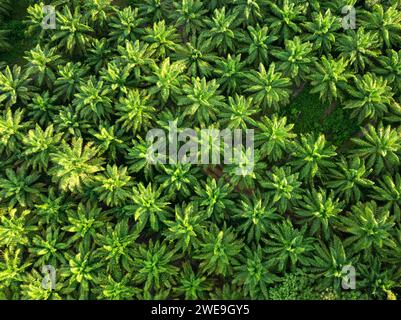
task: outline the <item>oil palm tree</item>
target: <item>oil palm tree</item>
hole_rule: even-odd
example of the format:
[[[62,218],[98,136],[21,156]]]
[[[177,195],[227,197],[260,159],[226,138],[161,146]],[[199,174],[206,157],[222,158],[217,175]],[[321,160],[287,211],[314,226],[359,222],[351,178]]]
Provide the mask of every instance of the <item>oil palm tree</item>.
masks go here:
[[[350,156],[355,157],[360,157],[365,159],[367,168],[374,168],[375,175],[377,175],[384,171],[385,169],[391,172],[396,168],[400,161],[401,141],[400,133],[389,125],[385,127],[381,122],[377,127],[377,128],[370,124],[369,124],[367,128],[362,128],[363,138],[353,138],[351,139],[356,146],[350,151]]]
[[[321,177],[328,168],[334,167],[332,160],[336,154],[336,147],[327,143],[324,135],[320,135],[316,136],[312,134],[302,135],[299,142],[294,141],[292,154],[293,159],[289,164],[294,167],[294,171],[300,173],[299,177],[305,181],[309,181],[312,182],[314,177],[317,176]]]
[[[72,54],[75,52],[86,52],[87,47],[91,38],[91,33],[93,33],[93,29],[86,24],[86,20],[85,15],[81,14],[79,6],[75,7],[73,13],[68,6],[64,6],[62,12],[60,11],[57,12],[57,24],[59,28],[54,34],[51,39],[54,42],[61,48]]]
[[[347,82],[354,77],[351,72],[347,70],[348,62],[342,58],[336,60],[331,57],[322,56],[321,61],[315,63],[315,72],[312,72],[309,76],[312,87],[311,93],[319,93],[320,99],[323,101],[331,103],[335,100],[343,100],[345,95],[345,91],[347,87]]]
[[[380,47],[378,36],[370,31],[365,31],[364,27],[360,27],[356,30],[349,30],[345,33],[339,34],[335,43],[336,49],[340,53],[340,57],[344,57],[345,59],[349,61],[350,66],[353,66],[355,71],[364,71],[367,66],[373,65],[373,59],[378,58],[380,55],[379,45]]]
[[[371,119],[382,118],[384,114],[388,112],[390,105],[394,102],[392,89],[382,77],[377,77],[373,74],[367,72],[362,78],[358,77],[355,81],[355,88],[350,88],[349,92],[351,96],[351,100],[347,101],[344,108],[352,110],[351,116],[355,117],[357,116],[360,123],[366,119]]]
[[[280,72],[276,71],[276,67],[275,63],[271,63],[267,71],[263,64],[259,64],[259,71],[252,70],[248,73],[244,73],[244,77],[250,82],[246,86],[244,85],[245,92],[250,93],[255,103],[260,104],[265,109],[271,108],[277,111],[283,105],[289,102],[291,81]]]
[[[269,63],[270,45],[275,42],[278,38],[278,36],[272,34],[267,25],[262,27],[258,23],[255,27],[251,25],[247,26],[247,32],[245,32],[243,39],[240,41],[244,43],[244,47],[238,50],[242,53],[246,53],[247,57],[245,61],[250,64],[257,66],[262,63],[267,65]]]
[[[175,9],[171,15],[170,19],[174,21],[178,29],[182,29],[186,36],[190,35],[195,36],[204,28],[205,24],[205,15],[208,11],[205,7],[202,1],[198,0],[181,0],[173,2]]]
[[[305,39],[312,42],[314,46],[314,49],[321,53],[324,52],[326,53],[331,51],[332,47],[336,40],[336,32],[341,26],[340,22],[338,18],[332,14],[330,10],[328,10],[323,13],[322,12],[314,13],[312,21],[308,21],[304,23],[304,26],[309,33],[305,37]]]
[[[55,70],[57,65],[62,63],[60,55],[56,54],[56,48],[46,48],[42,49],[40,45],[37,45],[34,49],[30,50],[25,58],[28,62],[26,71],[29,76],[34,78],[39,87],[44,83],[46,83],[47,88],[51,88],[56,79]]]
[[[208,28],[203,32],[201,33],[201,37],[205,39],[210,39],[212,47],[217,50],[219,54],[233,53],[236,46],[238,42],[238,35],[241,33],[238,27],[241,21],[237,18],[237,14],[231,11],[226,13],[226,7],[222,7],[224,8],[214,10],[212,18],[205,21]]]
[[[272,114],[274,115],[271,117],[264,116],[261,121],[257,122],[257,127],[261,130],[255,135],[255,140],[256,146],[260,148],[262,156],[266,156],[273,161],[277,161],[283,158],[285,154],[287,154],[290,148],[291,143],[296,136],[296,134],[292,132],[294,125],[292,124],[287,124],[287,117],[280,117],[276,114]]]
[[[363,160],[357,156],[347,161],[344,157],[341,157],[339,162],[337,162],[337,168],[329,169],[330,173],[329,176],[330,179],[326,181],[326,186],[334,190],[336,194],[341,195],[348,204],[351,201],[356,202],[360,200],[364,194],[363,191],[373,186],[374,182],[369,179],[369,175],[372,171],[372,169],[367,169]]]
[[[396,5],[389,6],[388,8],[384,8],[382,4],[375,4],[372,9],[373,10],[363,12],[363,15],[361,20],[362,24],[367,30],[371,30],[378,35],[384,45],[389,49],[390,49],[400,43],[401,39],[401,16],[399,11]]]
[[[305,81],[310,72],[310,67],[314,61],[313,54],[311,57],[312,49],[312,44],[309,42],[302,42],[301,38],[296,35],[293,39],[289,40],[285,40],[285,50],[273,50],[271,54],[279,60],[278,65],[278,70],[283,72],[284,76],[288,77],[294,80],[296,85],[299,86],[301,83],[301,81]]]
[[[31,79],[26,71],[23,71],[20,66],[14,65],[12,69],[7,65],[4,71],[0,71],[0,103],[5,103],[5,106],[8,107],[15,105],[19,101],[26,103],[29,99],[34,88],[34,87],[30,85]]]
[[[93,147],[93,143],[89,142],[85,146],[82,138],[73,138],[70,146],[65,140],[63,140],[60,147],[54,152],[50,156],[53,165],[49,172],[53,180],[59,183],[60,188],[64,191],[79,192],[83,186],[93,181],[93,174],[103,170],[103,159],[97,157],[99,151]]]
[[[74,63],[69,62],[64,65],[60,65],[58,68],[58,75],[54,83],[55,91],[56,96],[60,97],[64,100],[69,100],[73,97],[76,92],[80,82],[82,78],[86,75],[88,71],[88,67],[81,64],[81,62]]]
[[[222,109],[225,104],[224,101],[224,96],[220,95],[219,85],[214,79],[208,82],[203,77],[202,79],[198,78],[192,78],[192,83],[183,85],[183,96],[178,99],[178,105],[185,107],[185,115],[194,116],[197,123],[204,125],[208,124],[212,120],[216,120],[216,114]]]
[[[187,66],[188,71],[187,72],[188,76],[193,77],[204,77],[208,78],[212,75],[213,69],[212,65],[218,58],[215,54],[211,45],[211,40],[207,39],[205,40],[201,38],[196,36],[192,36],[190,41],[184,45],[177,48],[176,55],[177,60],[182,60]]]
[[[295,3],[288,0],[283,0],[278,3],[271,1],[266,1],[270,11],[271,11],[272,15],[265,20],[272,30],[274,34],[279,37],[280,42],[283,42],[302,32],[301,24],[305,19],[305,15],[307,7],[305,3]]]
[[[154,64],[152,67],[153,71],[152,75],[145,77],[145,80],[151,84],[152,84],[148,91],[150,95],[158,94],[162,103],[166,103],[170,97],[175,101],[182,92],[182,84],[185,83],[187,78],[184,74],[185,68],[185,64],[181,61],[171,63],[169,58],[167,58],[158,65]]]
[[[144,19],[139,16],[139,9],[129,6],[119,10],[115,10],[115,15],[113,15],[108,23],[110,29],[109,34],[110,39],[118,43],[125,43],[125,41],[134,41],[138,39],[138,29],[144,25]]]

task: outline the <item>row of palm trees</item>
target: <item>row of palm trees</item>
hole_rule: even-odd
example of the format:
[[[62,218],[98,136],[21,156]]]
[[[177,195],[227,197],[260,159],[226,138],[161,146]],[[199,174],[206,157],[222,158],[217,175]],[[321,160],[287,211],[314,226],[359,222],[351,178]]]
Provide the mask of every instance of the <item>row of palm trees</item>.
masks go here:
[[[400,109],[399,104],[401,59],[399,54],[401,9],[399,1],[358,2],[354,1],[246,1],[150,0],[132,1],[130,6],[119,8],[109,0],[49,0],[57,9],[57,30],[43,30],[40,26],[43,19],[42,3],[33,3],[27,10],[26,34],[35,39],[35,45],[24,54],[25,64],[0,64],[0,268],[0,299],[163,299],[168,298],[209,299],[323,298],[321,291],[328,289],[337,298],[358,298],[395,299],[400,295],[401,195],[400,159],[401,155]],[[248,129],[255,129],[254,171],[239,177],[236,165],[153,164],[147,152],[151,143],[144,138],[150,128],[168,129],[171,121],[178,127]],[[294,88],[301,90],[304,84],[329,107],[349,109],[362,130],[343,146],[333,145],[326,135],[298,131],[285,115],[292,103]],[[357,6],[358,29],[342,31],[339,18],[343,5]],[[351,265],[358,271],[358,290],[352,293],[341,292],[342,269]],[[41,266],[50,264],[56,267],[58,276],[55,291],[42,288]],[[0,4],[0,13],[7,11],[4,0]],[[247,159],[249,150],[241,150]]]

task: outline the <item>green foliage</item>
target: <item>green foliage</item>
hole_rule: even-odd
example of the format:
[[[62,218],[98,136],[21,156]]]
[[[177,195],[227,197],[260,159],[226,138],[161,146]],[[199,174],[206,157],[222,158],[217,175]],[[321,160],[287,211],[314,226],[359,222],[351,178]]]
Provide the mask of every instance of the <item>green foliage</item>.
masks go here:
[[[401,181],[400,174],[401,12],[400,1],[233,0],[136,0],[124,1],[96,0],[0,1],[0,299],[58,300],[205,299],[397,299],[401,298]],[[221,156],[211,164],[174,161],[174,134],[167,134],[172,126],[177,127],[178,139],[191,132],[178,146],[197,146],[196,160],[204,159],[204,147],[208,147],[207,155]],[[342,29],[343,7],[350,5],[358,12],[356,29]],[[357,290],[344,291],[342,287],[345,266],[355,267]],[[203,137],[202,129],[235,133],[231,142],[255,143],[231,148],[228,137]],[[50,265],[56,269],[55,289],[44,289],[42,267]],[[43,28],[47,4],[56,6],[56,30]]]
[[[307,227],[305,224],[301,229],[295,229],[290,221],[286,219],[286,221],[271,226],[271,232],[265,242],[266,246],[263,251],[271,257],[268,264],[276,268],[280,271],[283,271],[289,268],[294,271],[297,265],[310,265],[310,260],[309,255],[313,248],[314,239],[305,235]]]
[[[289,93],[290,79],[283,76],[281,72],[276,72],[274,63],[271,64],[266,72],[265,66],[261,63],[259,66],[259,71],[252,70],[251,72],[245,75],[250,83],[251,85],[247,85],[245,91],[251,93],[255,102],[261,105],[264,109],[271,108],[278,110],[281,105],[288,103],[289,97]]]
[[[224,226],[221,230],[213,223],[205,233],[204,239],[200,244],[200,246],[195,255],[195,259],[201,260],[200,265],[200,269],[207,274],[215,273],[215,274],[224,276],[232,272],[233,267],[237,262],[237,258],[236,258],[244,244],[236,238],[236,235],[232,229]]]

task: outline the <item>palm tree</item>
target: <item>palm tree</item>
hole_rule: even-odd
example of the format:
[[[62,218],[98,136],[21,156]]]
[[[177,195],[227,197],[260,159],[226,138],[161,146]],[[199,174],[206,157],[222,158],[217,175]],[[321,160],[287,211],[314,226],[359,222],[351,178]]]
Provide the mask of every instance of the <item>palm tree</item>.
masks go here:
[[[235,270],[233,283],[239,285],[243,288],[245,296],[248,296],[252,299],[268,299],[268,286],[276,282],[280,281],[280,277],[269,271],[269,262],[264,255],[262,249],[259,244],[256,248],[245,247],[244,253],[239,256],[239,261],[238,265],[234,267]]]
[[[151,100],[151,96],[144,90],[130,89],[125,96],[120,97],[119,102],[115,105],[116,113],[118,117],[117,123],[121,125],[125,132],[131,132],[136,133],[137,131],[144,130],[150,128],[152,121],[151,121],[154,113],[156,110],[154,106],[154,102]]]
[[[262,63],[267,65],[269,62],[270,45],[278,39],[278,36],[270,34],[268,26],[261,27],[257,23],[256,27],[250,26],[247,27],[247,31],[244,35],[242,41],[245,46],[238,51],[242,53],[247,53],[247,57],[245,61],[250,64],[257,66]]]
[[[3,201],[8,201],[8,206],[11,208],[17,204],[23,207],[31,206],[38,199],[40,195],[44,190],[44,183],[38,181],[40,178],[40,174],[34,172],[30,175],[25,168],[19,168],[15,171],[9,167],[5,171],[5,178],[0,178],[0,196]]]
[[[128,40],[129,41],[134,41],[138,39],[138,30],[144,23],[144,19],[139,16],[139,9],[137,8],[133,9],[133,8],[129,6],[119,10],[115,10],[115,15],[113,15],[108,23],[110,29],[109,34],[109,38],[114,41],[118,43],[124,43]]]
[[[64,259],[63,251],[69,248],[72,245],[66,241],[65,237],[65,233],[58,228],[49,227],[43,230],[39,235],[35,235],[32,240],[32,247],[28,249],[30,253],[38,257],[38,259],[34,264],[35,267],[41,267],[47,263],[52,265],[65,264],[66,262],[65,257]]]
[[[104,202],[108,206],[118,206],[124,204],[130,196],[130,187],[132,187],[132,182],[130,177],[127,172],[127,168],[122,166],[118,167],[115,165],[111,166],[107,164],[106,170],[103,174],[95,177],[95,185],[93,189],[97,196],[97,199]]]
[[[266,245],[264,251],[270,258],[268,265],[276,268],[281,272],[285,272],[289,266],[293,272],[296,268],[296,267],[304,265],[309,265],[310,258],[309,257],[310,253],[313,249],[314,238],[306,236],[307,225],[305,225],[300,229],[294,228],[290,220],[287,219],[281,223],[273,224],[271,226],[271,231],[268,237],[264,241]]]
[[[37,123],[35,129],[29,130],[28,134],[23,138],[24,150],[23,154],[27,158],[24,164],[28,167],[32,167],[33,170],[43,171],[47,170],[50,159],[50,154],[54,152],[57,145],[62,138],[63,133],[54,133],[53,124],[49,125],[44,131]]]
[[[109,16],[115,8],[112,4],[112,0],[86,0],[83,4],[83,8],[85,11],[89,21],[95,30],[97,29],[101,29],[107,24],[107,20]]]
[[[97,74],[101,68],[105,68],[108,64],[110,62],[112,50],[109,46],[109,41],[105,38],[99,39],[92,39],[88,47],[86,63],[95,70]]]
[[[170,19],[175,22],[177,29],[182,29],[186,36],[190,35],[194,36],[199,33],[199,31],[203,29],[205,24],[205,15],[208,11],[204,6],[203,2],[199,0],[182,0],[177,2],[173,2],[175,9],[171,15]]]
[[[369,31],[365,31],[364,27],[358,27],[357,31],[353,30],[348,30],[347,33],[343,33],[338,35],[337,40],[335,44],[336,48],[340,53],[340,56],[349,61],[350,66],[354,66],[354,71],[361,71],[365,70],[367,65],[369,66],[373,65],[372,58],[379,58],[380,54],[379,46],[380,46],[378,35],[374,33]]]
[[[103,233],[98,233],[95,240],[99,247],[95,252],[96,257],[103,261],[108,261],[107,270],[113,274],[118,274],[122,272],[132,272],[133,259],[131,258],[130,253],[134,248],[135,241],[139,235],[131,229],[127,218],[121,220],[114,225],[108,224]]]
[[[88,248],[98,236],[101,233],[105,230],[106,224],[109,218],[97,205],[95,201],[88,201],[85,203],[81,201],[78,205],[68,209],[66,213],[67,221],[64,222],[63,230],[72,234],[73,235],[68,235],[70,244],[79,245],[78,249],[81,249],[81,247]]]
[[[34,78],[40,87],[44,82],[48,88],[51,88],[56,79],[55,71],[56,65],[61,63],[61,56],[55,53],[56,48],[46,48],[42,49],[39,43],[34,49],[30,50],[25,58],[28,62],[26,71],[28,75]]]
[[[323,241],[319,241],[319,244],[315,244],[315,254],[311,263],[312,269],[319,280],[319,286],[325,289],[328,288],[333,288],[338,291],[344,277],[343,268],[344,266],[353,265],[355,259],[348,256],[347,252],[344,248],[342,242],[338,237],[334,235],[333,239],[327,246]]]
[[[218,179],[207,177],[206,181],[201,181],[201,183],[195,186],[194,190],[196,195],[193,196],[193,201],[202,209],[206,211],[207,218],[211,218],[217,222],[221,222],[225,217],[226,213],[226,208],[232,207],[235,203],[231,200],[232,194],[233,186],[228,183],[222,178]]]
[[[272,51],[272,55],[279,60],[278,65],[278,70],[283,72],[284,76],[288,77],[294,80],[296,85],[299,86],[301,83],[301,81],[305,81],[310,72],[310,67],[313,62],[315,57],[311,56],[312,50],[312,44],[309,42],[302,42],[298,36],[296,36],[291,40],[285,40],[285,49],[275,50]]]
[[[7,155],[10,156],[20,149],[22,140],[25,133],[25,131],[32,123],[23,121],[23,117],[24,111],[20,109],[15,110],[14,112],[9,108],[2,112],[0,119],[0,155],[5,150]]]
[[[313,16],[313,20],[304,23],[304,26],[309,33],[305,37],[305,39],[311,41],[314,45],[314,49],[319,51],[320,53],[325,52],[330,52],[332,48],[332,44],[336,41],[336,36],[335,32],[340,29],[341,25],[339,20],[336,16],[332,15],[331,10],[326,10],[323,15],[322,12],[316,13]]]
[[[111,62],[107,64],[107,68],[103,68],[99,73],[100,75],[100,79],[104,81],[118,97],[120,97],[127,93],[130,87],[132,87],[133,83],[131,79],[130,66],[125,66],[121,64],[117,64],[116,62]]]
[[[151,84],[153,84],[153,86],[149,88],[149,94],[153,95],[156,94],[160,95],[160,99],[162,103],[166,103],[170,97],[175,101],[181,92],[182,85],[187,79],[185,75],[183,74],[185,70],[185,64],[180,61],[170,63],[170,58],[166,58],[168,59],[163,60],[160,65],[153,64],[153,75],[145,77],[144,79]]]
[[[237,18],[237,14],[233,12],[226,12],[226,7],[222,7],[224,8],[214,10],[212,18],[205,21],[208,28],[200,34],[203,39],[210,39],[212,48],[217,49],[219,54],[226,54],[229,52],[233,53],[237,44],[238,36],[241,32],[237,28],[241,21]]]
[[[62,12],[58,11],[57,14],[57,24],[59,29],[55,32],[51,39],[54,43],[55,41],[59,47],[64,49],[71,54],[75,52],[86,52],[87,47],[93,31],[91,27],[86,24],[86,20],[85,15],[81,14],[79,6],[75,7],[73,13],[68,6],[64,6]]]
[[[30,97],[33,89],[29,84],[31,80],[27,72],[22,72],[21,66],[14,65],[12,69],[7,65],[4,71],[0,71],[0,103],[5,102],[5,107],[10,107],[14,105],[19,101],[26,103]]]
[[[299,177],[299,173],[292,173],[290,167],[281,167],[279,168],[275,166],[272,171],[268,172],[266,181],[259,182],[264,188],[268,190],[267,193],[272,195],[273,201],[278,207],[280,213],[283,213],[289,208],[298,202],[296,201],[302,198],[302,194],[301,183],[298,179]]]
[[[370,196],[372,199],[383,202],[385,208],[390,210],[394,213],[395,219],[398,223],[401,221],[401,177],[399,173],[396,173],[394,177],[392,177],[389,175],[385,175],[382,179],[378,181],[378,185],[372,186],[373,192]]]
[[[131,70],[134,74],[136,79],[139,79],[143,73],[149,74],[150,66],[154,65],[155,70],[159,70],[155,65],[154,61],[152,57],[155,51],[153,47],[148,44],[140,42],[139,40],[132,42],[125,40],[125,46],[119,45],[117,49],[119,53],[118,60],[123,64],[127,65]]]
[[[352,117],[358,116],[358,121],[361,122],[366,119],[374,119],[383,117],[384,113],[388,112],[390,105],[395,102],[392,97],[393,95],[392,89],[382,77],[377,77],[373,74],[367,73],[361,78],[358,77],[355,81],[355,88],[350,88],[349,92],[352,98],[346,103],[344,108],[354,110],[351,114]]]
[[[53,166],[49,171],[54,181],[58,182],[61,190],[75,192],[82,190],[83,185],[86,185],[93,181],[93,174],[103,170],[103,159],[97,157],[98,153],[97,149],[93,148],[93,143],[89,142],[84,146],[82,138],[72,138],[71,146],[63,140],[60,147],[50,155]]]
[[[241,61],[241,54],[232,57],[229,53],[226,59],[220,59],[216,61],[216,66],[214,72],[218,77],[218,82],[223,90],[229,94],[235,93],[239,91],[240,89],[243,77],[243,70],[245,62]]]
[[[220,95],[219,86],[215,79],[207,82],[205,78],[200,79],[199,77],[196,78],[192,78],[192,84],[184,84],[182,91],[184,95],[178,99],[178,106],[185,106],[185,115],[195,116],[196,121],[203,126],[208,124],[212,120],[216,120],[216,115],[223,107],[225,105],[224,100],[224,96]]]
[[[207,230],[199,247],[196,251],[194,258],[201,261],[199,267],[201,271],[207,274],[211,274],[213,273],[225,276],[232,273],[233,265],[237,264],[237,256],[240,252],[244,244],[237,236],[231,227],[228,228],[224,225],[221,229],[215,224],[211,224],[210,228]]]
[[[296,35],[301,33],[302,31],[300,26],[302,21],[304,21],[307,7],[306,4],[300,3],[294,3],[288,0],[283,0],[278,3],[271,1],[266,1],[267,4],[273,16],[270,16],[265,20],[272,30],[274,34],[278,36],[281,42],[292,38]]]
[[[401,53],[394,50],[389,50],[387,56],[380,55],[377,59],[380,65],[373,69],[374,73],[378,74],[384,77],[393,88],[398,90],[398,92],[401,92]]]
[[[252,98],[246,98],[237,94],[233,96],[228,96],[228,103],[224,105],[223,111],[220,113],[218,113],[219,120],[223,126],[229,129],[241,129],[246,130],[249,125],[254,125],[257,123],[252,118],[259,110],[254,104]]]
[[[198,248],[200,243],[200,237],[202,237],[206,231],[205,218],[204,212],[197,212],[197,207],[192,204],[187,205],[183,202],[182,206],[175,206],[175,215],[174,219],[164,221],[168,229],[164,230],[165,240],[174,243],[174,247],[184,253],[187,252],[191,253],[193,249]]]
[[[2,282],[0,286],[4,293],[2,297],[7,297],[7,292],[10,299],[14,290],[11,289],[14,288],[18,285],[19,286],[23,280],[23,276],[32,263],[24,261],[22,257],[23,255],[22,248],[9,247],[5,249],[3,253],[3,258],[0,262],[0,278]],[[8,232],[8,236],[6,239],[10,238]],[[0,238],[3,239],[3,237]]]
[[[58,71],[58,76],[55,81],[54,84],[55,89],[54,92],[56,95],[66,101],[71,99],[75,94],[82,78],[84,78],[88,71],[88,67],[82,65],[81,62],[74,63],[68,62],[67,64],[59,66]]]
[[[58,114],[54,116],[53,120],[55,124],[56,131],[64,133],[64,138],[66,139],[70,137],[81,137],[85,135],[90,127],[91,127],[87,119],[82,119],[76,112],[72,106],[68,106],[60,110]]]
[[[350,254],[360,253],[364,255],[365,257],[371,254],[380,254],[383,247],[395,247],[396,244],[392,236],[392,229],[395,224],[394,217],[390,216],[390,213],[387,209],[378,207],[374,201],[364,203],[357,203],[357,205],[352,206],[352,213],[345,216],[340,217],[339,222],[339,227],[342,231],[351,235],[344,240],[344,246],[349,249]]]
[[[167,245],[167,243],[158,241],[154,243],[151,239],[147,244],[142,244],[135,248],[133,255],[134,260],[133,265],[134,274],[133,279],[135,284],[139,284],[143,286],[145,292],[147,291],[154,292],[162,288],[170,288],[176,283],[175,280],[179,268],[173,264],[180,258],[176,251]]]
[[[390,6],[385,8],[380,4],[374,4],[372,11],[364,11],[361,21],[363,26],[368,30],[372,30],[376,34],[377,34],[386,47],[390,49],[400,43],[401,39],[401,15],[396,5]]]
[[[371,187],[375,183],[368,178],[373,169],[366,169],[364,161],[357,157],[353,157],[348,161],[343,157],[341,157],[336,169],[329,169],[330,173],[326,182],[326,186],[334,190],[337,195],[344,197],[346,203],[355,202],[359,201],[363,194],[363,190]]]
[[[273,161],[277,161],[283,158],[286,153],[288,152],[292,141],[296,136],[296,134],[292,132],[294,125],[292,124],[287,124],[287,117],[280,117],[276,114],[273,114],[272,117],[264,116],[261,121],[257,122],[257,126],[260,130],[255,137],[255,141],[256,145],[261,152],[262,156],[266,156]]]
[[[142,291],[138,288],[132,286],[132,277],[130,274],[122,275],[113,275],[110,274],[106,275],[101,275],[95,279],[96,286],[99,288],[94,288],[94,292],[97,293],[96,299],[103,300],[131,300],[138,297]]]
[[[112,111],[111,98],[111,90],[105,85],[103,81],[98,81],[93,75],[87,80],[81,80],[81,82],[77,89],[73,103],[77,112],[84,118],[90,119],[94,116],[95,120],[103,119],[109,117],[109,113]]]
[[[125,143],[126,137],[123,137],[123,130],[117,129],[115,125],[111,126],[108,122],[101,122],[99,126],[96,130],[92,129],[89,130],[89,134],[94,137],[94,141],[98,149],[100,154],[104,154],[106,158],[110,159],[114,161],[116,160],[118,156],[125,154],[125,150],[127,146]]]
[[[146,20],[151,22],[158,21],[165,19],[167,19],[168,15],[168,11],[171,10],[172,4],[172,0],[133,0],[133,5],[139,8],[141,16],[147,19]]]
[[[128,205],[123,208],[125,213],[133,216],[136,223],[136,227],[138,231],[142,231],[148,222],[152,230],[156,231],[160,230],[161,224],[169,217],[168,206],[170,203],[168,200],[168,196],[162,194],[162,188],[149,183],[146,187],[142,182],[133,187],[131,195],[132,205]]]
[[[263,17],[264,11],[266,10],[265,5],[265,1],[261,0],[234,0],[233,3],[234,7],[233,11],[237,13],[240,20],[246,25],[250,24],[254,24],[261,21]]]
[[[251,197],[246,196],[242,196],[240,203],[240,206],[232,208],[234,214],[233,218],[240,221],[241,223],[238,229],[240,232],[247,236],[247,242],[250,243],[254,241],[259,242],[262,236],[267,235],[270,230],[270,226],[277,220],[281,219],[281,217],[277,212],[270,195],[263,195],[258,192]]]
[[[350,156],[355,157],[360,157],[365,159],[367,168],[374,168],[375,175],[378,175],[386,169],[391,173],[397,167],[400,162],[399,154],[401,150],[401,138],[400,133],[389,125],[385,127],[380,123],[376,128],[370,124],[369,124],[367,128],[362,128],[363,138],[352,138],[351,141],[356,145],[350,152]]]
[[[189,163],[186,164],[178,162],[178,163],[169,165],[165,164],[160,165],[163,172],[155,177],[155,181],[164,189],[166,194],[169,194],[171,198],[182,197],[188,197],[193,193],[193,189],[198,185],[199,175],[200,168],[193,166]]]
[[[89,249],[81,248],[78,254],[70,253],[66,254],[66,258],[70,267],[64,269],[62,273],[63,276],[68,278],[69,284],[71,286],[78,287],[79,299],[88,299],[92,286],[95,286],[94,281],[96,275],[101,272],[102,263],[94,258],[93,253]]]
[[[134,173],[140,172],[142,169],[146,179],[149,180],[149,178],[153,176],[154,169],[157,168],[158,164],[157,160],[152,158],[152,155],[148,153],[152,146],[152,142],[143,139],[139,136],[137,136],[137,140],[132,140],[132,146],[129,148],[126,156],[127,162],[130,166],[129,167],[129,172]]]
[[[293,159],[289,165],[293,166],[295,171],[300,173],[300,178],[313,183],[313,178],[316,176],[320,177],[324,174],[325,170],[334,166],[334,165],[331,159],[337,155],[335,151],[336,147],[328,144],[323,134],[316,136],[312,134],[308,134],[300,136],[300,142],[293,142],[293,149],[292,153]]]
[[[187,71],[188,76],[193,77],[205,77],[207,78],[211,76],[213,70],[212,63],[217,61],[218,57],[214,53],[212,48],[210,39],[203,39],[199,37],[193,36],[190,41],[183,46],[178,47],[176,53],[177,60],[183,61],[187,65],[188,73]]]
[[[392,290],[398,286],[399,280],[399,274],[397,271],[397,266],[388,264],[383,262],[380,258],[374,255],[369,255],[367,258],[365,263],[361,264],[360,273],[363,280],[361,282],[361,287],[371,293],[373,297],[377,299],[381,299],[396,300],[396,295]]]
[[[152,28],[148,27],[145,31],[146,34],[143,38],[144,41],[152,45],[155,50],[155,55],[161,58],[165,58],[177,50],[178,45],[176,44],[179,42],[178,38],[178,34],[176,33],[176,29],[172,26],[166,26],[165,19],[157,23],[154,23]]]
[[[347,70],[348,62],[342,58],[336,60],[330,57],[322,56],[321,63],[315,61],[315,72],[312,72],[309,76],[312,87],[311,93],[319,93],[321,100],[326,101],[330,103],[334,100],[343,100],[349,79],[355,77]]]
[[[189,263],[184,263],[182,266],[182,271],[178,277],[177,282],[177,287],[173,289],[179,296],[183,297],[187,300],[194,300],[201,299],[199,300],[207,299],[206,293],[212,290],[213,286],[211,281],[204,275],[200,272],[195,273]]]
[[[44,41],[48,41],[45,36],[45,34],[49,34],[49,32],[51,36],[55,31],[51,29],[44,29],[42,25],[46,17],[46,13],[44,9],[44,2],[39,2],[41,3],[30,4],[27,9],[27,18],[25,22],[27,26],[27,30],[26,31],[27,35],[34,37],[36,36],[39,42]]]
[[[323,236],[325,240],[329,240],[332,236],[332,228],[333,222],[337,219],[343,208],[343,203],[334,197],[333,192],[329,193],[325,190],[320,188],[319,190],[313,189],[311,191],[307,191],[303,198],[299,203],[299,207],[295,210],[295,214],[301,218],[299,224],[303,224],[308,223],[310,227],[310,233],[312,236],[319,234]]]
[[[260,104],[264,109],[268,108],[272,108],[279,111],[279,107],[289,102],[291,81],[280,72],[276,72],[275,63],[271,63],[267,71],[262,63],[259,66],[259,71],[252,70],[248,73],[243,74],[249,82],[246,86],[244,85],[245,92],[249,92],[255,103]]]

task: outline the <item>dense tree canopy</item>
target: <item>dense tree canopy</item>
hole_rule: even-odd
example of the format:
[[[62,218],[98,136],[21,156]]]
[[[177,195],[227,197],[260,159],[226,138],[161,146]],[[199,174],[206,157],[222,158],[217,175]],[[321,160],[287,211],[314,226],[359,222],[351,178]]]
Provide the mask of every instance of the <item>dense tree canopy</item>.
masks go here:
[[[401,106],[401,2],[394,0],[371,1],[239,0],[129,0],[20,1],[26,4],[12,9],[10,0],[0,0],[0,299],[401,299]],[[148,153],[151,144],[146,138],[150,129],[165,129],[172,125],[199,133],[201,129],[254,129],[255,148],[251,173],[233,164],[154,163]],[[53,265],[58,274],[54,291],[42,287],[42,266]],[[344,29],[341,22],[343,6],[353,5],[356,11],[357,29]],[[356,290],[342,289],[343,268],[352,265],[357,273]],[[56,28],[42,29],[44,4],[55,6]],[[244,148],[237,154],[249,161],[250,151]],[[19,18],[13,18],[13,10],[20,10]],[[218,152],[224,154],[223,144]]]

